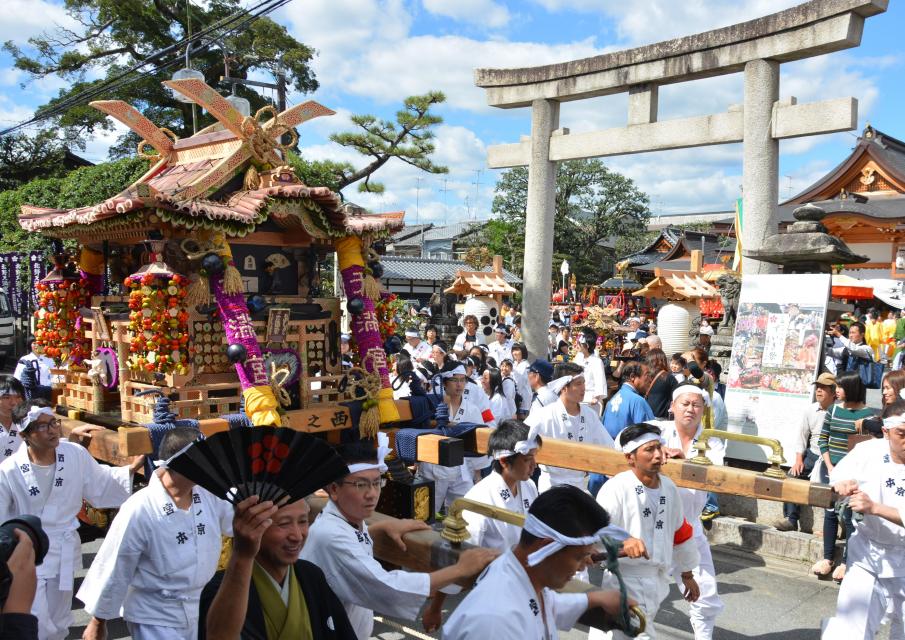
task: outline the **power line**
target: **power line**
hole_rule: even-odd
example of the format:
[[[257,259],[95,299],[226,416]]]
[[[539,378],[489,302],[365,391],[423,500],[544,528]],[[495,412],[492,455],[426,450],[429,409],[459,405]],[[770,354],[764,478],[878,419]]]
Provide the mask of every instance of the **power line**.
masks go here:
[[[287,4],[293,0],[264,0],[253,7],[237,12],[187,38],[155,52],[126,70],[97,86],[70,97],[51,108],[36,114],[30,119],[0,131],[0,137],[7,135],[27,126],[56,116],[78,104],[84,103],[105,92],[112,91],[171,67],[181,61],[183,46],[189,46],[196,41],[202,43],[193,50],[189,50],[189,54],[203,52],[210,44],[243,28],[258,19]],[[158,63],[155,67],[132,78],[127,77],[140,69],[174,52],[179,52],[178,56],[165,63]],[[223,29],[222,33],[209,37],[209,35]],[[238,23],[228,29],[224,28],[238,21]]]

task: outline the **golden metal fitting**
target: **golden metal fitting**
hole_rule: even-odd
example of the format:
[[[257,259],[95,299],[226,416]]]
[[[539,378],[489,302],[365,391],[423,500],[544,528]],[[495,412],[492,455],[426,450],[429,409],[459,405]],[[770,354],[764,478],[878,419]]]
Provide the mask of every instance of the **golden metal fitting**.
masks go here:
[[[764,476],[780,479],[785,479],[787,475],[780,466],[786,463],[781,443],[777,440],[748,434],[730,432],[714,429],[703,429],[694,446],[698,450],[698,455],[689,461],[696,464],[711,465],[712,461],[707,458],[706,453],[709,448],[707,441],[712,437],[729,440],[771,447],[772,453],[767,457],[771,465],[764,472]]]

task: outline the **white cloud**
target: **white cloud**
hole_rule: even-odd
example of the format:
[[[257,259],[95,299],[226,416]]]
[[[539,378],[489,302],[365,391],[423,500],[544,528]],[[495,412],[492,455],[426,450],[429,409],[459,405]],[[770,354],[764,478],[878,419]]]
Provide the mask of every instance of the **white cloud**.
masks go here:
[[[506,26],[511,18],[507,8],[491,0],[423,0],[424,7],[431,13],[451,18],[462,22],[466,22],[489,28],[497,28]]]
[[[0,41],[10,40],[20,45],[25,44],[29,38],[53,29],[57,26],[75,27],[77,23],[72,18],[66,14],[65,9],[59,4],[42,0],[6,0],[3,4],[3,18],[0,22]]]
[[[621,0],[534,0],[534,2],[551,12],[573,11],[602,14],[615,20],[619,37],[628,45],[646,44],[698,33],[752,19],[782,10],[798,4],[802,0],[734,0],[730,3],[723,0],[689,0],[678,3],[673,0],[647,0],[643,2],[625,2]]]

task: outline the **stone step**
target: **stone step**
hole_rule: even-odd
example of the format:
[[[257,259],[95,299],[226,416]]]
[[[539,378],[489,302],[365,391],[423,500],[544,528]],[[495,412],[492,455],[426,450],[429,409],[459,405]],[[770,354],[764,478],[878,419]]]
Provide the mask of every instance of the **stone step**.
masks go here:
[[[811,534],[798,532],[780,532],[771,526],[750,522],[741,518],[727,516],[714,519],[707,535],[711,545],[719,545],[759,556],[767,556],[804,563],[813,563],[822,558],[822,539]]]

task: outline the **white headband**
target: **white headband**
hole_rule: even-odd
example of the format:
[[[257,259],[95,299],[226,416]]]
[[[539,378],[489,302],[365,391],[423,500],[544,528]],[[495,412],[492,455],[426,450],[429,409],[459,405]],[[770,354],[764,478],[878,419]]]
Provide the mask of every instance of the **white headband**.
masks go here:
[[[630,534],[626,531],[618,527],[610,525],[599,530],[594,535],[574,538],[566,536],[552,528],[538,519],[534,515],[529,513],[526,518],[523,526],[523,530],[539,538],[552,540],[552,542],[542,547],[528,556],[527,562],[529,567],[535,566],[544,560],[567,546],[583,546],[598,543],[602,536],[607,536],[621,542],[629,538]]]
[[[48,415],[52,417],[56,417],[53,411],[50,407],[31,406],[26,416],[23,424],[27,427],[41,415]]]
[[[466,372],[464,365],[460,364],[454,368],[447,371],[441,372],[441,379],[445,380],[450,378],[456,375],[460,375],[465,376]]]
[[[895,416],[891,416],[883,420],[883,428],[888,430],[894,428],[905,425],[905,415],[899,415]]]
[[[170,457],[164,460],[154,460],[153,464],[156,469],[166,469],[169,467],[169,463],[187,451],[197,440],[191,442],[182,448]]]
[[[446,354],[447,352],[443,347],[438,344],[440,343],[433,343],[432,348],[439,350],[441,353]]]
[[[677,400],[681,395],[688,393],[700,395],[703,399],[706,406],[710,406],[710,398],[708,393],[701,388],[694,385],[684,384],[678,387],[673,391],[672,398],[673,401]]]
[[[580,373],[573,376],[565,376],[555,379],[547,384],[548,389],[558,396],[563,388],[572,382],[572,381],[583,377],[583,373]]]
[[[389,446],[389,439],[387,434],[383,432],[377,433],[377,463],[357,463],[348,466],[350,475],[359,472],[369,470],[377,470],[381,473],[387,472],[387,466],[384,461],[391,450]]]
[[[621,447],[623,453],[631,453],[646,443],[657,440],[662,444],[665,444],[660,435],[652,432],[647,432],[630,441]]]
[[[539,447],[536,436],[534,436],[526,440],[518,441],[513,450],[503,449],[497,450],[493,452],[493,459],[498,460],[510,457],[517,454],[526,455]]]
[[[405,332],[405,336],[408,337],[420,337],[420,333],[415,329],[407,329]]]

